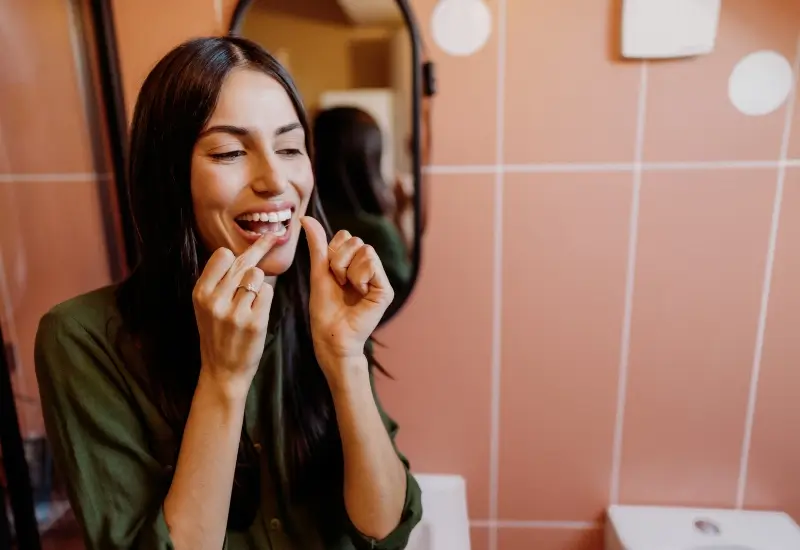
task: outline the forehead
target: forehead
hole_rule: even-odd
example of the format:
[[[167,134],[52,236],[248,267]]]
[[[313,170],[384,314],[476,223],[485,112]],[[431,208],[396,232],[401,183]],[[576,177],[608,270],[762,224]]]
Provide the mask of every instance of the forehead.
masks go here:
[[[248,69],[235,69],[228,76],[222,86],[215,110],[206,126],[220,125],[218,124],[252,127],[271,133],[273,129],[298,121],[298,116],[287,92],[277,80],[259,71]]]

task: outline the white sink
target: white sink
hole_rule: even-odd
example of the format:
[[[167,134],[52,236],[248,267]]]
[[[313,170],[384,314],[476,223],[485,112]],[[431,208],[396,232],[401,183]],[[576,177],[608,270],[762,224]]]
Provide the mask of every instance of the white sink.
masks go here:
[[[605,532],[606,550],[800,550],[800,528],[786,513],[774,512],[650,506],[611,506],[608,510],[608,515]]]

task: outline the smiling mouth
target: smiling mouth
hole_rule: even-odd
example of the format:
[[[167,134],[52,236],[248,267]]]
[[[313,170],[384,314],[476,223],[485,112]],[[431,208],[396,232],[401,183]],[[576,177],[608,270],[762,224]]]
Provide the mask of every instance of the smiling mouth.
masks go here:
[[[234,220],[245,232],[257,236],[264,235],[268,233],[272,233],[279,237],[285,235],[291,222],[292,214],[292,209],[288,208],[283,210],[270,212],[250,213],[239,216]]]

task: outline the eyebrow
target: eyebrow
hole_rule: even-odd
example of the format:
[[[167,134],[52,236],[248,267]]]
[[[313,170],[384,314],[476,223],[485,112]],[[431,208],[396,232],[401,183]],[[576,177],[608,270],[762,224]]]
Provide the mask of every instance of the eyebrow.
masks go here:
[[[250,135],[251,131],[244,127],[229,125],[217,125],[208,128],[199,134],[201,138],[214,133],[225,133],[240,137],[246,137]],[[280,136],[296,129],[302,129],[300,122],[294,122],[282,126],[276,129],[274,133],[275,136]]]

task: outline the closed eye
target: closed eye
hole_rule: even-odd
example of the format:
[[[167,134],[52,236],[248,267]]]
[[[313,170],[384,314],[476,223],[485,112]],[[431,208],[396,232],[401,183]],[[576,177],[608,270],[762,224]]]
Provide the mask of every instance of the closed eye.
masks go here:
[[[216,160],[232,160],[238,157],[245,155],[245,151],[240,150],[231,151],[222,153],[213,153],[209,155]]]
[[[282,149],[277,151],[278,155],[293,157],[298,156],[302,154],[302,151],[299,149],[285,148],[287,149]]]

